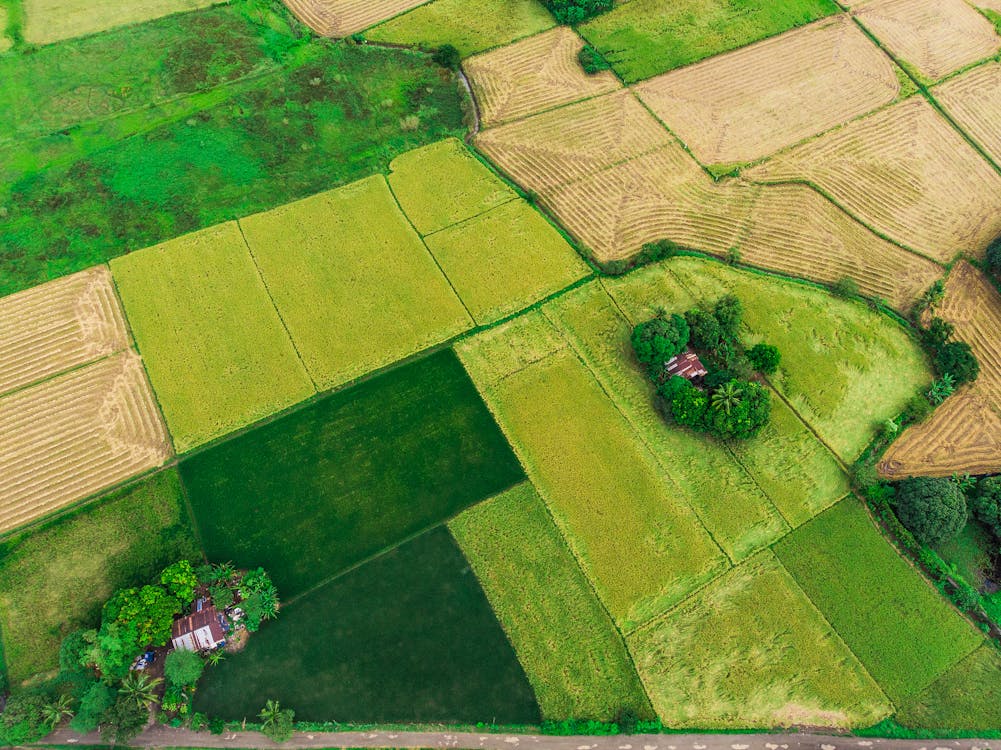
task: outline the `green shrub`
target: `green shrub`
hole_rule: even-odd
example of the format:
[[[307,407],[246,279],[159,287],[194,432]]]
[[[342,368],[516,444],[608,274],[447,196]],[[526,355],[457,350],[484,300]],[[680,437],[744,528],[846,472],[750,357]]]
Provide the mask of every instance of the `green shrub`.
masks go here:
[[[637,359],[652,373],[660,369],[669,360],[681,352],[688,344],[690,332],[687,322],[680,315],[672,314],[669,318],[658,317],[640,324],[634,328],[631,341]]]
[[[933,409],[933,403],[930,399],[930,395],[917,394],[908,401],[901,415],[903,422],[909,424],[922,422],[930,415]]]
[[[996,275],[1001,276],[1001,236],[990,244],[986,252],[986,256],[985,260],[988,271]]]
[[[849,299],[858,297],[860,294],[860,290],[856,281],[848,275],[837,280],[831,287],[832,292],[837,296]]]
[[[198,653],[181,649],[175,649],[167,655],[164,665],[164,675],[169,684],[174,686],[185,687],[193,685],[198,681],[204,669],[204,661]]]
[[[968,516],[965,496],[956,483],[949,479],[925,477],[912,477],[897,483],[896,502],[896,513],[902,523],[914,536],[918,542],[925,545],[934,546],[953,538],[966,524]]]
[[[781,361],[781,354],[777,347],[759,342],[746,353],[754,369],[765,374],[772,374],[776,372]]]
[[[611,69],[611,65],[600,52],[590,45],[586,43],[578,54],[578,61],[586,74],[592,75]]]
[[[97,728],[107,710],[115,703],[116,691],[103,682],[95,682],[83,695],[80,706],[70,723],[70,728],[79,733],[86,733]]]
[[[285,742],[293,736],[294,712],[290,709],[282,709],[278,701],[269,700],[259,714],[262,724],[261,732],[277,743]]]
[[[954,332],[954,326],[941,318],[936,316],[931,319],[928,326],[921,331],[922,342],[933,351],[937,351],[947,343],[951,338]]]
[[[100,727],[100,733],[103,740],[114,745],[121,744],[127,744],[143,730],[148,722],[149,714],[147,708],[124,695],[119,695],[114,704],[105,711],[101,718]]]
[[[6,746],[10,746],[37,741],[48,733],[49,725],[46,720],[45,710],[46,700],[45,696],[37,693],[16,693],[9,697],[4,710],[0,717],[0,742]]]
[[[560,24],[579,24],[595,16],[612,9],[614,0],[542,0],[546,6]]]
[[[966,342],[954,341],[946,344],[939,349],[935,358],[935,367],[942,377],[948,375],[952,377],[957,387],[976,380],[979,375],[979,364],[970,347]]]
[[[940,378],[934,381],[927,394],[927,399],[931,404],[936,406],[942,403],[955,392],[955,381],[952,375],[947,373]]]
[[[461,64],[461,55],[457,48],[450,44],[445,44],[435,50],[432,55],[432,60],[437,64],[449,70],[458,70]]]

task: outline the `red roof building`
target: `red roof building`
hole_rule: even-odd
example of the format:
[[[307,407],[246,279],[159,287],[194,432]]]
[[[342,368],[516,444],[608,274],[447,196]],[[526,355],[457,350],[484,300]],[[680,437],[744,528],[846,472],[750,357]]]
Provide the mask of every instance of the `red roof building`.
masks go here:
[[[175,649],[194,651],[210,650],[216,648],[225,642],[225,634],[220,620],[220,616],[214,606],[207,605],[187,616],[174,621],[172,628],[172,642]]]
[[[708,372],[696,354],[691,349],[686,349],[685,351],[669,360],[665,365],[665,370],[669,376],[680,376],[692,380],[703,377],[708,374]]]

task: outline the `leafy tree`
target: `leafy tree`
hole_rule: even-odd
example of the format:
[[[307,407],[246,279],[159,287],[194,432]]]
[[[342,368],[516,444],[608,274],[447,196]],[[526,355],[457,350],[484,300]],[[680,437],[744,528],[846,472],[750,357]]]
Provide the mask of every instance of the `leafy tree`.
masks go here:
[[[118,590],[105,605],[102,617],[103,622],[116,622],[127,627],[135,627],[137,642],[140,647],[149,645],[160,646],[169,643],[174,616],[182,611],[181,602],[160,586],[148,585],[138,589],[134,588]]]
[[[45,708],[47,702],[45,696],[37,693],[15,693],[8,698],[5,709],[0,716],[0,743],[9,746],[34,742],[45,736],[52,729],[47,719]]]
[[[280,743],[289,740],[293,733],[294,712],[290,709],[282,709],[278,701],[269,700],[259,714],[262,724],[262,732],[275,742]]]
[[[856,281],[848,275],[837,280],[831,287],[833,293],[837,296],[845,298],[854,298],[860,296],[860,290]]]
[[[85,663],[95,667],[106,681],[114,681],[124,677],[136,655],[142,648],[135,625],[131,624],[126,625],[114,621],[103,623],[99,631],[84,631],[83,636],[90,645],[83,655]]]
[[[200,677],[204,669],[204,660],[195,652],[182,649],[175,649],[166,656],[164,667],[164,675],[170,685],[185,687],[194,685]]]
[[[966,342],[954,341],[946,344],[939,349],[935,359],[935,365],[941,376],[949,375],[953,378],[957,387],[976,380],[979,375],[979,364],[970,347]]]
[[[181,560],[169,566],[162,571],[160,581],[168,593],[184,604],[193,601],[195,590],[199,584],[199,580],[189,561]]]
[[[122,681],[119,692],[119,700],[132,700],[139,706],[147,709],[156,702],[156,688],[162,681],[158,678],[152,678],[141,672],[130,672]]]
[[[931,318],[928,327],[921,332],[922,341],[933,351],[937,351],[945,345],[951,338],[954,332],[954,326],[938,316]]]
[[[680,315],[674,314],[668,318],[658,317],[635,326],[632,336],[632,344],[638,360],[652,371],[658,370],[669,360],[678,354],[687,346],[690,332],[687,322]]]
[[[585,73],[589,75],[594,75],[603,71],[610,70],[611,66],[604,56],[589,44],[585,44],[578,54],[578,60]]]
[[[757,383],[734,381],[739,391],[739,402],[731,407],[729,413],[724,409],[714,409],[708,415],[707,428],[711,434],[723,440],[738,439],[742,440],[752,438],[770,420],[771,404],[769,391]]]
[[[955,392],[955,379],[951,374],[947,373],[933,383],[927,395],[928,401],[934,405],[939,405]]]
[[[60,645],[59,656],[60,671],[65,675],[76,675],[85,672],[88,661],[89,651],[91,644],[85,636],[85,630],[76,630],[64,637]]]
[[[63,694],[45,703],[42,710],[45,721],[50,731],[55,729],[63,720],[73,716],[72,706],[73,700],[71,695]]]
[[[149,713],[147,707],[126,696],[120,695],[114,704],[105,711],[101,718],[100,726],[102,739],[114,745],[121,744],[126,744],[142,732],[149,720]]]
[[[982,478],[978,483],[975,490],[970,498],[970,507],[975,517],[992,531],[995,537],[1001,540],[1001,476]]]
[[[758,343],[746,353],[754,369],[765,374],[772,374],[776,372],[781,361],[781,353],[777,347],[763,343]]]
[[[697,308],[685,312],[685,319],[690,329],[690,339],[693,346],[704,351],[713,351],[719,347],[723,334],[721,327],[716,317],[713,313]]]
[[[965,496],[955,482],[945,478],[913,477],[897,483],[896,502],[896,513],[901,522],[921,544],[933,546],[953,538],[967,522],[967,508]]]
[[[435,50],[432,55],[432,60],[437,64],[450,70],[458,70],[461,63],[461,55],[455,46],[449,44],[445,44]]]
[[[739,406],[742,400],[743,392],[739,385],[736,381],[731,380],[718,388],[712,395],[710,400],[713,409],[729,415]]]
[[[83,696],[76,714],[70,722],[70,728],[79,733],[86,733],[97,728],[105,713],[115,702],[116,691],[103,682],[95,682]]]
[[[708,397],[685,378],[678,376],[673,376],[662,384],[659,391],[663,399],[670,417],[679,425],[699,430],[705,429],[707,412],[709,407]]]
[[[713,310],[713,314],[719,325],[723,338],[733,341],[737,339],[743,316],[743,306],[739,298],[731,294],[720,298],[716,303]]]
[[[559,23],[572,25],[580,23],[613,8],[613,0],[542,0]]]

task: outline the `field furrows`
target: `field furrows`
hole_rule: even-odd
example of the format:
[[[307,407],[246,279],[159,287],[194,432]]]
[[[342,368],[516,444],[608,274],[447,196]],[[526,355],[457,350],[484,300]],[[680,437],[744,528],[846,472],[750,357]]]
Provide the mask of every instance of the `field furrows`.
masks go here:
[[[105,265],[88,270],[0,299],[0,395],[126,348],[130,343],[123,315],[112,285],[110,273]]]
[[[628,91],[619,91],[524,120],[484,131],[476,139],[477,146],[527,190],[540,191],[563,184],[626,160],[652,151],[674,142],[670,135]],[[674,160],[671,174],[699,172],[698,166],[682,152],[683,159]]]
[[[0,477],[5,491],[0,504],[0,531],[7,531],[163,462],[171,455],[168,439],[137,355],[128,351],[42,384],[0,399],[0,435],[5,436],[0,448]]]
[[[872,0],[854,4],[853,13],[896,57],[917,67],[927,79],[936,80],[965,66],[995,54],[1001,46],[1001,41],[990,22],[963,0]]]
[[[965,73],[934,88],[932,94],[955,121],[997,162],[1001,162],[1001,64],[992,62]],[[1001,9],[1001,0],[997,4]]]
[[[704,164],[752,161],[873,110],[893,100],[899,92],[899,84],[892,63],[846,16],[837,16],[721,56],[652,79],[635,86],[636,93],[686,143]]]
[[[551,30],[487,53],[467,59],[464,64],[478,102],[483,124],[487,127],[523,117],[550,108],[606,93],[622,87],[610,70],[587,76],[578,62],[577,55],[584,45],[582,39],[568,27],[560,26]]]
[[[806,181],[819,187],[849,211],[888,236],[937,260],[947,261],[960,251],[981,253],[1001,231],[1001,177],[923,98],[912,98],[786,152],[745,172],[745,177],[762,182]]]
[[[301,20],[319,34],[326,36],[341,37],[361,31],[389,18],[428,2],[428,0],[284,0],[291,11]]]

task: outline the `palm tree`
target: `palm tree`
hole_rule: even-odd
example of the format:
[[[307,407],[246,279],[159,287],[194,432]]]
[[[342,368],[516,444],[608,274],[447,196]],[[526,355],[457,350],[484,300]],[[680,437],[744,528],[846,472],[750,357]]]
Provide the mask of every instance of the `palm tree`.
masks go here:
[[[70,707],[72,703],[72,699],[70,695],[63,694],[56,699],[49,702],[43,707],[43,718],[52,730],[65,719],[73,716],[73,712]]]
[[[208,653],[207,659],[208,663],[212,666],[218,666],[225,657],[224,651],[217,649]]]
[[[732,380],[720,386],[713,394],[711,401],[713,409],[724,411],[728,415],[737,406],[741,403],[742,397],[742,392],[737,382]]]
[[[156,701],[155,689],[162,680],[158,678],[152,679],[140,672],[130,672],[122,681],[120,692],[140,706],[147,708]]]
[[[293,731],[294,711],[287,709],[282,709],[278,701],[269,699],[259,714],[262,724],[262,732],[274,741],[280,743],[291,738]]]

